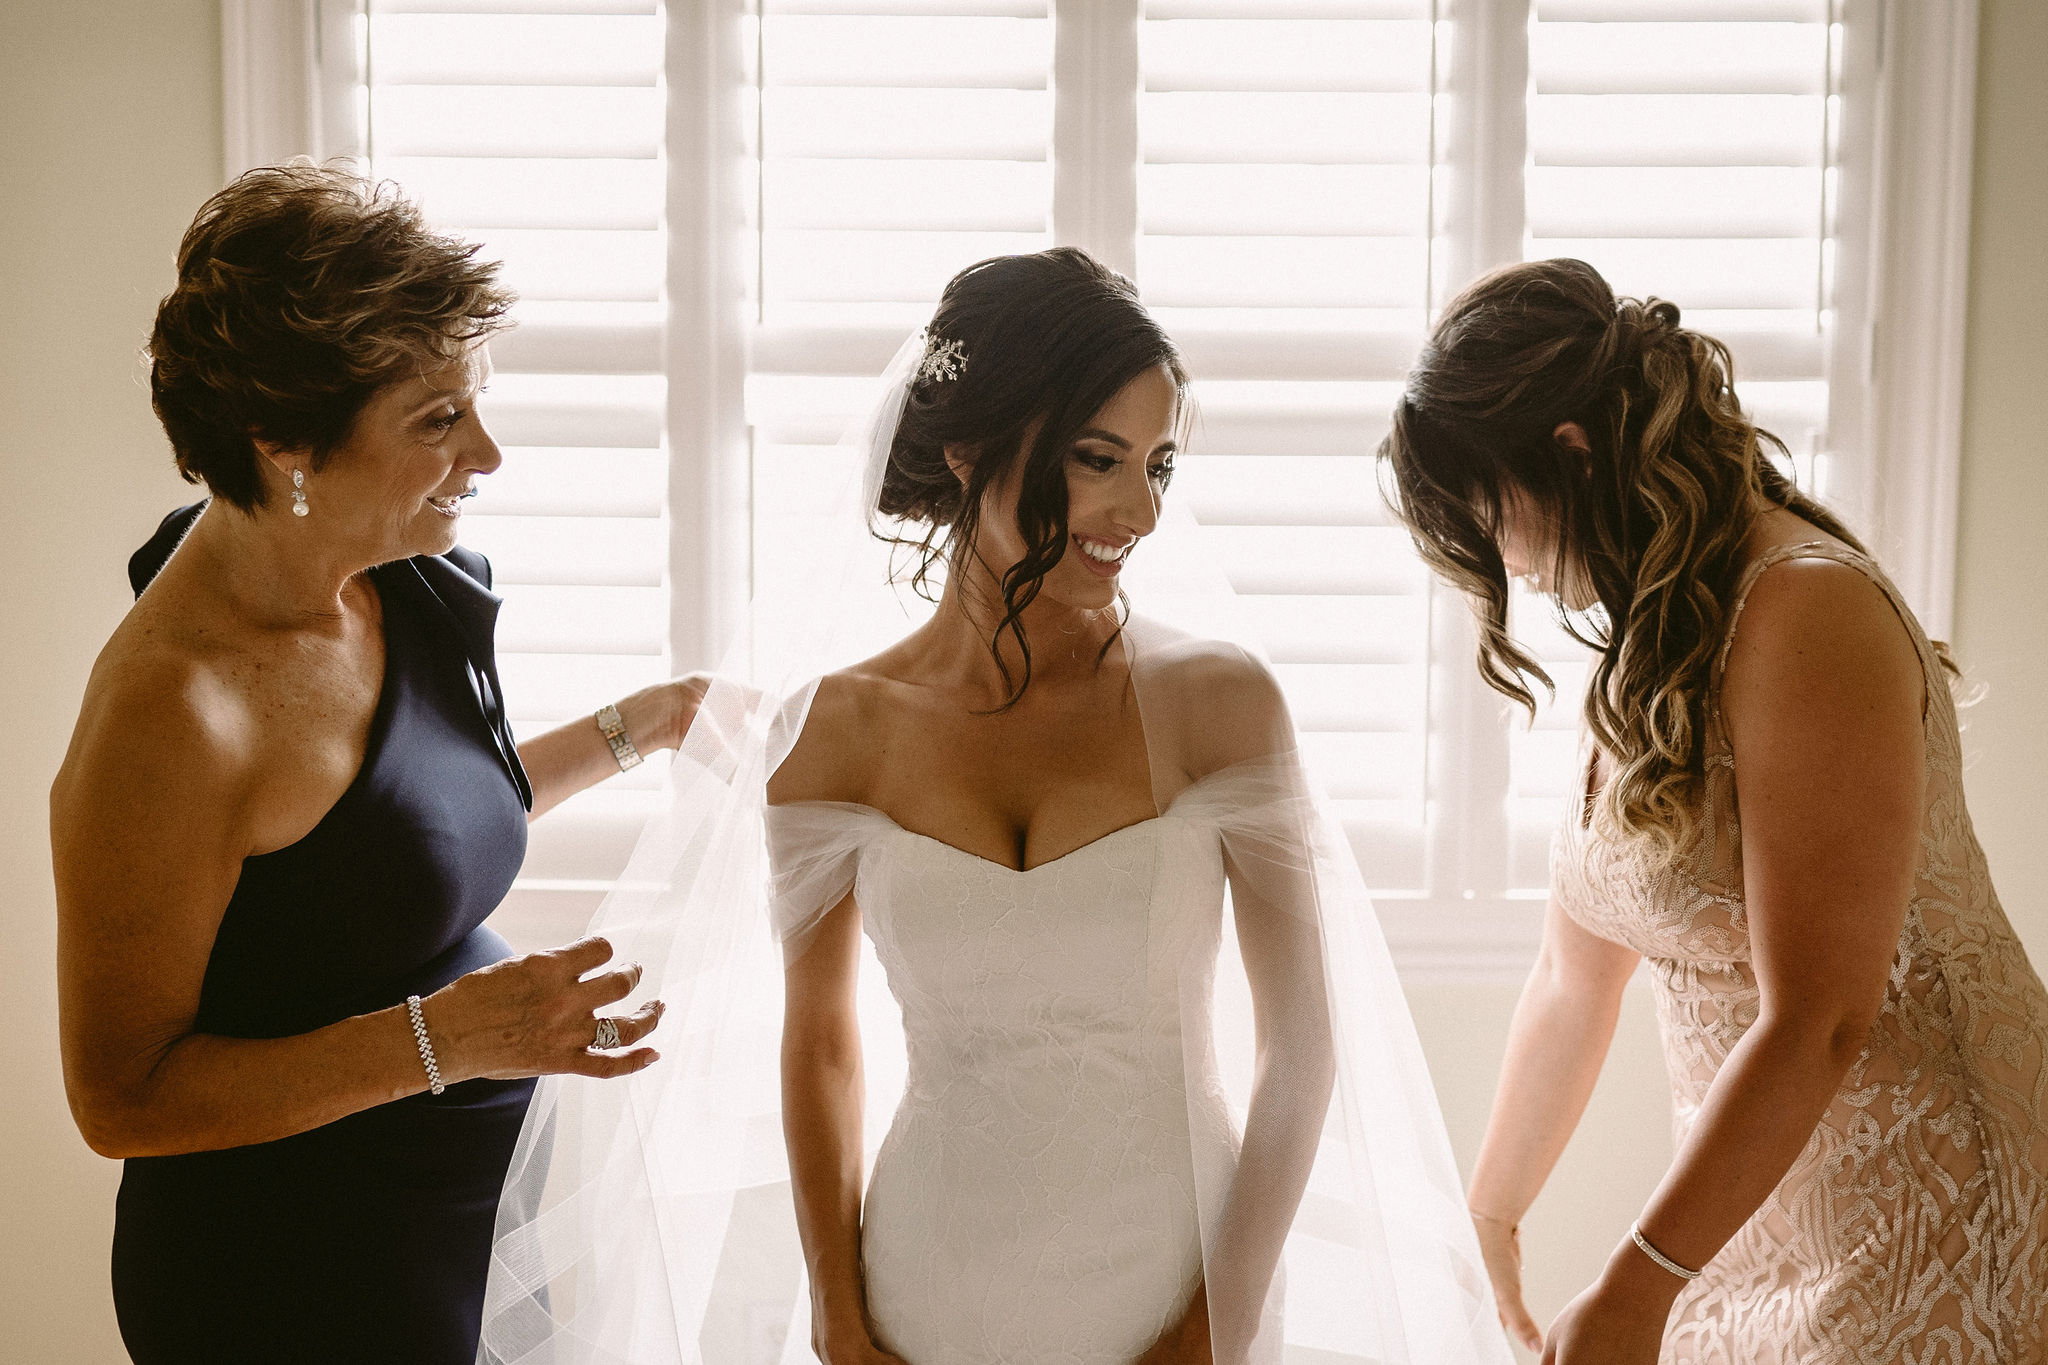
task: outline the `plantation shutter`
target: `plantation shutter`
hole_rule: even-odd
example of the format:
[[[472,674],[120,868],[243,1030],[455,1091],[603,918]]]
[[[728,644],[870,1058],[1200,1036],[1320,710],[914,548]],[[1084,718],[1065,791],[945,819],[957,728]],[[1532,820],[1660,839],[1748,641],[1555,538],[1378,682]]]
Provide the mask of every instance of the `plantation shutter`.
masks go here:
[[[1433,310],[1480,268],[1516,257],[1581,256],[1628,293],[1669,295],[1735,351],[1739,389],[1758,421],[1788,441],[1800,480],[1825,496],[1851,466],[1828,446],[1828,406],[1858,401],[1846,387],[1830,394],[1843,31],[1827,0],[1537,0],[1533,15],[1512,0],[788,0],[703,0],[664,11],[651,0],[371,0],[361,27],[362,119],[374,172],[401,181],[438,224],[481,241],[522,294],[518,329],[500,340],[486,413],[508,456],[466,518],[464,540],[491,556],[507,603],[499,637],[507,692],[521,732],[566,719],[716,651],[721,612],[773,578],[805,513],[841,476],[834,444],[898,342],[927,318],[947,277],[975,259],[1077,239],[1128,266],[1195,372],[1200,418],[1173,492],[1218,538],[1227,575],[1260,615],[1311,762],[1337,802],[1406,967],[1516,971],[1531,943],[1550,833],[1576,778],[1573,743],[1586,665],[1537,602],[1517,601],[1516,626],[1559,680],[1559,698],[1526,733],[1474,678],[1464,603],[1431,582],[1382,505],[1370,459]],[[540,938],[572,933],[618,869],[658,779],[653,766],[579,797],[539,826],[511,911]],[[706,228],[669,232],[687,190],[732,223],[739,267],[701,295],[734,331],[739,381],[701,384],[673,334],[695,305],[676,277]],[[740,169],[712,174],[717,137],[679,143],[678,91],[738,112]],[[730,21],[745,59],[698,61],[699,37]],[[677,427],[684,414],[715,408],[734,438]],[[1108,125],[1128,112],[1135,101],[1136,150]],[[732,540],[690,560],[707,527]]]
[[[757,254],[745,411],[752,437],[753,565],[757,582],[775,573],[804,518],[847,474],[834,463],[836,440],[875,397],[875,379],[904,338],[927,321],[948,278],[974,260],[1049,246],[1052,15],[1042,0],[768,0],[760,14],[754,92],[758,106],[753,229]]]
[[[1684,324],[1723,339],[1734,353],[1737,390],[1754,420],[1786,441],[1801,486],[1831,496],[1827,428],[1837,174],[1839,29],[1830,25],[1828,0],[1539,0],[1530,34],[1531,93],[1525,254],[1528,260],[1568,255],[1590,261],[1621,294],[1656,295],[1681,302]],[[1530,890],[1544,885],[1545,855],[1561,797],[1585,776],[1572,762],[1585,675],[1584,651],[1541,620],[1548,607],[1524,601],[1520,615],[1532,644],[1559,682],[1557,705],[1546,707],[1533,732],[1515,726],[1511,737],[1513,885]]]
[[[492,560],[496,591],[505,599],[496,642],[513,727],[523,738],[666,676],[668,547],[660,333],[662,280],[661,21],[651,0],[497,0],[373,0],[365,28],[367,145],[372,174],[399,182],[439,227],[479,242],[520,295],[515,328],[492,342],[495,371],[481,409],[506,457],[465,514],[461,540]],[[527,864],[501,918],[515,937],[556,940],[578,928],[621,866],[659,781],[657,763],[578,796],[534,827]]]
[[[1370,459],[1426,321],[1430,275],[1432,34],[1427,0],[1274,5],[1245,0],[1148,0],[1140,27],[1138,279],[1147,301],[1183,347],[1196,380],[1201,419],[1173,488],[1221,546],[1232,586],[1252,601],[1303,736],[1304,754],[1338,807],[1376,893],[1424,890],[1429,585],[1403,531],[1388,522]]]

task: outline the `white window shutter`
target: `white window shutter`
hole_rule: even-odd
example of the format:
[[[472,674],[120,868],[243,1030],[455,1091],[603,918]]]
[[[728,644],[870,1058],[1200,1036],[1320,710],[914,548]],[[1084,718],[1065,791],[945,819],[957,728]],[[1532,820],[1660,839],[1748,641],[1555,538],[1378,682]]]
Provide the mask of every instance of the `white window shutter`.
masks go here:
[[[554,0],[544,5],[512,0],[373,0],[368,12],[365,105],[370,172],[399,182],[437,226],[478,242],[520,296],[513,329],[492,341],[495,373],[480,408],[506,456],[464,516],[462,543],[489,556],[503,607],[496,644],[514,729],[524,738],[667,675],[667,550],[660,329],[662,288],[661,21],[651,0]],[[576,798],[534,828],[530,856],[507,908],[514,937],[558,938],[576,928],[621,866],[659,780],[653,765]]]
[[[492,557],[507,604],[500,639],[507,691],[523,732],[572,716],[716,650],[723,609],[774,578],[779,542],[837,477],[835,442],[898,341],[927,318],[946,279],[972,260],[1073,240],[1129,268],[1194,370],[1201,417],[1173,492],[1224,544],[1225,571],[1258,614],[1314,764],[1337,800],[1407,970],[1515,973],[1527,962],[1550,833],[1581,773],[1572,766],[1585,654],[1545,620],[1548,606],[1517,597],[1517,627],[1559,681],[1559,699],[1526,731],[1475,681],[1461,603],[1432,584],[1381,504],[1371,455],[1432,312],[1476,271],[1512,258],[1579,255],[1627,293],[1668,296],[1735,351],[1739,391],[1757,420],[1787,441],[1803,484],[1856,501],[1900,473],[1865,469],[1867,375],[1830,384],[1831,367],[1875,333],[1869,280],[1835,281],[1838,241],[1863,242],[1868,182],[1877,80],[1899,81],[1897,53],[1879,61],[1840,0],[1533,0],[1361,0],[696,0],[665,12],[654,0],[369,0],[356,59],[324,68],[335,91],[365,72],[357,121],[375,173],[401,181],[438,224],[482,242],[523,296],[484,410],[508,454],[465,525],[464,540]],[[513,908],[539,939],[571,932],[618,869],[657,779],[646,771],[605,784],[541,823]],[[745,316],[715,319],[725,378],[703,383],[678,330],[729,296]],[[689,256],[732,225],[735,263],[682,282]],[[743,142],[744,167],[713,175],[701,159]],[[1836,346],[1838,312],[1857,329],[1853,347]],[[349,123],[324,93],[326,123]]]
[[[1138,281],[1148,303],[1181,345],[1195,377],[1200,419],[1170,496],[1183,500],[1220,546],[1232,585],[1250,600],[1303,735],[1304,753],[1336,802],[1377,894],[1424,892],[1429,583],[1402,530],[1388,521],[1371,458],[1427,318],[1431,240],[1432,31],[1426,0],[1366,0],[1275,8],[1252,0],[1150,0],[1140,27]]]
[[[789,556],[784,540],[849,473],[834,467],[837,439],[874,397],[875,379],[905,337],[928,320],[947,280],[962,267],[990,256],[1049,246],[1052,18],[1044,0],[768,0],[760,17],[754,239],[758,246],[745,409],[753,440],[753,567],[756,583],[766,585]]]
[[[1753,419],[1787,442],[1801,485],[1829,497],[1832,472],[1827,433],[1833,294],[1837,38],[1823,0],[1538,0],[1532,34],[1526,258],[1574,257],[1591,262],[1621,294],[1665,297],[1681,304],[1684,324],[1722,339],[1734,354],[1738,392]],[[1574,765],[1587,653],[1551,623],[1549,606],[1518,594],[1517,625],[1558,683],[1557,701],[1542,708],[1535,726],[1510,733],[1510,886],[1531,895],[1543,888],[1550,832],[1586,774]]]

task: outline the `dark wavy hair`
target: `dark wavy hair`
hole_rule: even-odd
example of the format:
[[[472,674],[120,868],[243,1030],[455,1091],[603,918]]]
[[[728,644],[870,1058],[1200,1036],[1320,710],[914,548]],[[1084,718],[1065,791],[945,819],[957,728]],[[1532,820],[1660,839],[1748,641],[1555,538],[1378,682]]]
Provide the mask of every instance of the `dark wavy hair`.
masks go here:
[[[177,286],[160,303],[148,348],[152,401],[183,477],[248,512],[265,504],[253,438],[308,452],[316,470],[347,437],[366,400],[382,385],[445,365],[467,345],[503,327],[514,296],[498,282],[498,264],[476,260],[479,246],[428,230],[420,211],[389,183],[375,184],[341,165],[302,162],[248,171],[204,204],[179,245]]]
[[[1180,410],[1185,415],[1187,377],[1176,347],[1143,306],[1131,282],[1078,249],[1063,247],[982,261],[962,271],[948,283],[927,332],[942,343],[954,343],[966,355],[954,378],[931,372],[914,379],[891,446],[875,512],[923,531],[909,533],[878,523],[875,534],[917,556],[912,582],[929,598],[934,570],[956,571],[974,551],[984,496],[1022,460],[1016,520],[1027,553],[997,575],[1003,614],[988,643],[1015,702],[1030,682],[1031,649],[1020,617],[1068,547],[1066,458],[1080,430],[1127,384],[1150,369],[1164,366],[1183,395]],[[963,482],[945,460],[948,443],[972,448],[971,468]],[[1021,676],[1015,676],[1000,647],[1007,632],[1024,659]]]
[[[1472,601],[1480,629],[1479,668],[1489,685],[1534,712],[1534,684],[1553,687],[1545,671],[1508,633],[1509,584],[1500,546],[1504,511],[1515,500],[1557,531],[1553,583],[1586,582],[1599,603],[1582,617],[1560,611],[1565,629],[1598,652],[1584,705],[1585,722],[1614,767],[1602,804],[1623,828],[1650,835],[1670,856],[1689,838],[1703,776],[1706,709],[1748,538],[1763,507],[1787,508],[1830,535],[1861,549],[1850,529],[1782,472],[1783,443],[1745,417],[1734,391],[1732,355],[1720,341],[1681,326],[1679,307],[1662,299],[1617,298],[1597,270],[1580,260],[1554,259],[1505,267],[1474,282],[1445,310],[1411,372],[1379,453],[1387,495],[1429,565]],[[1564,447],[1552,434],[1565,421],[1585,429],[1591,458]]]

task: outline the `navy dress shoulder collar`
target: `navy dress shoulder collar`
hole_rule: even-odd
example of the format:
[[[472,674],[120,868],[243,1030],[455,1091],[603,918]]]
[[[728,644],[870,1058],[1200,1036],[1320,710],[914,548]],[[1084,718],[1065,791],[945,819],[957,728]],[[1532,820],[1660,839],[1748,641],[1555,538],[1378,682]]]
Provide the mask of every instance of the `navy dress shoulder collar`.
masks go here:
[[[472,690],[499,757],[528,811],[534,800],[508,720],[495,657],[495,625],[503,600],[491,591],[492,573],[487,558],[459,545],[442,556],[421,555],[370,570],[389,606],[391,588],[426,608],[426,614],[450,629],[467,663]],[[163,569],[208,505],[204,501],[174,510],[164,518],[151,538],[130,557],[127,577],[137,597]]]

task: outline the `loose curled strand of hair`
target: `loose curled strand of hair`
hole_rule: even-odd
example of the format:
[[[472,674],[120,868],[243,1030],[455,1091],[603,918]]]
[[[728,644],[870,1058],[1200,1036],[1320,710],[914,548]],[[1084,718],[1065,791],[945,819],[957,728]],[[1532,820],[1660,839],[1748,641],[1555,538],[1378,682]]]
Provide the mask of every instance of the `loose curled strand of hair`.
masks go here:
[[[1380,452],[1390,498],[1429,565],[1471,599],[1479,627],[1479,669],[1490,685],[1534,714],[1536,685],[1555,690],[1548,675],[1510,633],[1508,577],[1500,548],[1508,508],[1539,518],[1555,530],[1554,583],[1579,575],[1596,603],[1582,614],[1559,611],[1565,629],[1596,651],[1584,705],[1585,722],[1613,768],[1601,796],[1601,814],[1623,829],[1645,835],[1670,858],[1692,839],[1704,775],[1707,716],[1747,541],[1763,506],[1784,508],[1858,550],[1854,533],[1783,473],[1784,444],[1746,418],[1735,394],[1733,357],[1720,341],[1682,327],[1678,307],[1660,299],[1617,298],[1583,261],[1555,260],[1510,267],[1477,281],[1447,309],[1412,373]],[[1564,422],[1576,422],[1586,431],[1590,458],[1564,448],[1552,434]]]

